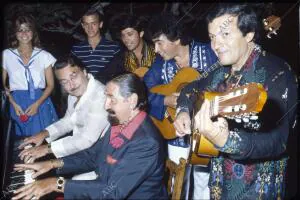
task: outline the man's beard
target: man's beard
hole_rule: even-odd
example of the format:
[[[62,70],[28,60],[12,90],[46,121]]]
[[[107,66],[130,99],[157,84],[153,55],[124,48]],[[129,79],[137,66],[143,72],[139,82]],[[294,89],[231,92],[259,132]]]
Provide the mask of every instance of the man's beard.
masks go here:
[[[116,116],[112,116],[116,114],[115,113],[113,110],[109,109],[107,110],[108,114],[108,119],[109,123],[113,126],[119,125],[120,124],[119,120]]]

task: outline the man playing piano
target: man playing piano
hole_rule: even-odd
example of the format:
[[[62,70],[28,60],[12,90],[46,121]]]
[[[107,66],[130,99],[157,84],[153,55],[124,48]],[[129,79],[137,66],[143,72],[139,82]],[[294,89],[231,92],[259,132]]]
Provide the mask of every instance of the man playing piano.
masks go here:
[[[35,144],[35,146],[31,148],[23,150],[20,154],[20,158],[26,162],[30,159],[33,161],[52,152],[56,158],[59,158],[70,155],[87,148],[93,145],[108,126],[107,113],[104,108],[104,101],[105,97],[104,93],[105,85],[94,79],[93,75],[86,73],[80,60],[72,56],[68,56],[58,60],[54,66],[56,76],[63,89],[69,94],[68,99],[68,107],[64,117],[36,135],[30,137],[25,139],[23,144],[20,145],[20,149],[29,144]],[[75,179],[95,179],[97,175],[93,172],[90,172],[72,177]],[[65,135],[72,131],[72,135],[70,137]],[[42,144],[45,138],[49,144]]]
[[[139,77],[133,74],[126,74],[117,77],[108,82],[105,91],[106,98],[105,107],[109,114],[108,119],[111,125],[103,138],[98,140],[97,143],[90,148],[61,159],[47,161],[30,164],[18,164],[14,166],[16,170],[34,169],[36,173],[33,176],[39,175],[54,168],[58,168],[56,173],[60,174],[81,173],[86,171],[95,170],[98,176],[96,180],[66,180],[61,177],[58,178],[54,177],[36,181],[36,182],[25,186],[15,191],[14,200],[23,198],[28,199],[33,198],[37,199],[44,195],[53,191],[60,192],[64,192],[64,199],[167,199],[166,191],[163,183],[165,153],[162,137],[144,110],[145,110],[147,99],[145,88]]]

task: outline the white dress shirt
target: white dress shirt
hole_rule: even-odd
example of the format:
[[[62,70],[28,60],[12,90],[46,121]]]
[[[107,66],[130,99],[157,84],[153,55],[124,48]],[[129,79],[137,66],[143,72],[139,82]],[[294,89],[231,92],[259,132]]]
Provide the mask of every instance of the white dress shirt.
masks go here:
[[[105,87],[103,84],[96,80],[94,78],[91,74],[88,74],[89,81],[88,83],[86,92],[82,95],[76,106],[74,106],[78,98],[70,95],[68,97],[68,105],[67,110],[65,116],[58,121],[51,125],[46,128],[49,133],[49,137],[47,138],[47,142],[51,142],[51,149],[55,156],[58,158],[70,155],[92,146],[99,138],[103,136],[109,126],[109,123],[107,119],[107,113],[104,108],[105,98],[106,98],[104,93]],[[73,130],[73,135],[71,136],[61,137],[63,136]]]

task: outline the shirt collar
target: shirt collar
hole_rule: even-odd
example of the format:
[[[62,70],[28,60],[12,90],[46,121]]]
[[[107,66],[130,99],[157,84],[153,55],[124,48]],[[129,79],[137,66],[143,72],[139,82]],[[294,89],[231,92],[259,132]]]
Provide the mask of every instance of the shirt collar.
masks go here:
[[[140,111],[127,125],[126,127],[122,129],[122,125],[112,126],[111,131],[111,138],[115,137],[119,134],[121,134],[127,138],[128,140],[132,140],[131,139],[133,135],[140,125],[144,120],[147,114],[143,111]]]

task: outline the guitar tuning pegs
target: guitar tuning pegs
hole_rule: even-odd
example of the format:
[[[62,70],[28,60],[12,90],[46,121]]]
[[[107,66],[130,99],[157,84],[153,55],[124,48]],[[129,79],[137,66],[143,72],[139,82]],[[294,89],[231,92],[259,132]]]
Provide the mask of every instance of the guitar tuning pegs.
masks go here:
[[[258,118],[258,116],[256,115],[251,115],[250,118],[250,120],[257,120]]]
[[[233,107],[234,111],[234,112],[238,112],[240,110],[240,106],[237,105]]]
[[[240,107],[241,110],[245,111],[247,107],[245,104],[242,104]]]
[[[244,117],[242,118],[243,122],[248,123],[249,121],[249,117]]]
[[[235,120],[237,123],[241,123],[242,122],[241,118],[235,118]]]

